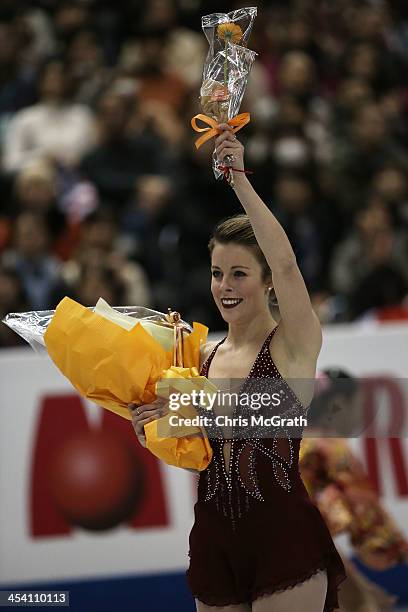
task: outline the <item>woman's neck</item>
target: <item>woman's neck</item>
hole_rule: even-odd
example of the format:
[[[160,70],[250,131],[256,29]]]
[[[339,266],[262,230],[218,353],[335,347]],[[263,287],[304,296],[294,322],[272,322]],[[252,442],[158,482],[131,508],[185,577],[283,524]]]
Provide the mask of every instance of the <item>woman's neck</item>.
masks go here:
[[[268,313],[264,315],[263,314],[253,318],[251,321],[246,321],[229,324],[228,334],[223,347],[230,347],[233,351],[249,345],[259,345],[267,336],[270,332],[277,324],[274,318]]]

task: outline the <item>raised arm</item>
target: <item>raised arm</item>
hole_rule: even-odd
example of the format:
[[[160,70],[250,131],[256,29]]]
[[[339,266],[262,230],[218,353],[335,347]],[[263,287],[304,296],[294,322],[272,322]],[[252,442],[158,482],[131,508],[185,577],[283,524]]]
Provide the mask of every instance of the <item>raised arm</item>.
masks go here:
[[[289,353],[295,358],[304,355],[319,355],[322,339],[320,323],[312,308],[308,292],[296,261],[296,258],[286,233],[276,218],[266,205],[257,194],[243,172],[233,171],[235,193],[249,217],[258,243],[272,271],[272,279],[280,310],[285,341]],[[234,159],[233,167],[238,170],[244,170],[244,147],[232,133],[230,126],[224,124],[220,127],[224,130],[216,140],[216,146],[218,158],[223,160],[226,155],[233,155]]]

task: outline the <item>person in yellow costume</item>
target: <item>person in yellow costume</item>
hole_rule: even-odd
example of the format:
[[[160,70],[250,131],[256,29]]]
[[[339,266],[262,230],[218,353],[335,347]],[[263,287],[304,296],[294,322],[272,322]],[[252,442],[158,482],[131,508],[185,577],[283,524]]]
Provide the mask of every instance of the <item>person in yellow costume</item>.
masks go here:
[[[248,437],[243,427],[233,425],[209,432],[212,454],[211,462],[200,474],[194,524],[189,537],[189,564],[187,578],[198,612],[212,612],[218,607],[225,612],[284,612],[331,612],[338,608],[337,589],[346,576],[344,566],[321,514],[310,499],[298,470],[300,436],[284,435],[281,430],[271,437],[264,437],[261,432]],[[228,124],[221,124],[216,142],[216,153],[220,161],[231,155],[234,191],[245,212],[218,223],[209,244],[212,277],[211,290],[215,302],[228,326],[227,336],[217,343],[208,343],[202,352],[200,373],[230,389],[240,380],[240,394],[260,380],[265,388],[280,385],[283,394],[279,409],[284,413],[290,410],[300,418],[305,415],[313,394],[313,388],[309,386],[296,394],[285,379],[307,379],[313,382],[322,341],[322,333],[288,237],[277,219],[251,186],[244,169],[244,148]],[[168,408],[164,402],[157,401],[138,407],[129,405],[136,434],[143,443],[144,429],[161,416]],[[218,405],[214,407],[214,417],[227,412],[232,419],[251,414],[251,407]]]
[[[317,431],[320,430],[320,437],[303,439],[300,452],[300,469],[303,480],[311,498],[318,507],[328,526],[332,535],[348,534],[353,549],[357,555],[369,568],[379,571],[388,569],[399,563],[405,563],[408,558],[408,542],[381,503],[361,463],[343,437],[332,437],[321,434],[337,433],[337,436],[348,436],[360,433],[364,426],[364,390],[358,380],[343,369],[331,368],[319,373],[317,391],[308,412],[308,424]],[[342,612],[386,612],[393,609],[394,598],[363,576],[352,562],[342,557],[349,577],[340,586],[339,599]]]

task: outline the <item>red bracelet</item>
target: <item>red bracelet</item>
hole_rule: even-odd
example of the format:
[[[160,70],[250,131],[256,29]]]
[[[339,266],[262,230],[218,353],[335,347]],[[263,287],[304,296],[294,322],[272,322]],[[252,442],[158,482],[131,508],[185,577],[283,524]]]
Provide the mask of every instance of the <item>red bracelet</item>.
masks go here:
[[[253,174],[253,172],[254,171],[237,169],[230,166],[219,166],[219,171],[220,169],[223,173],[224,177],[225,180],[229,181],[229,179],[231,171],[244,173],[247,174]]]

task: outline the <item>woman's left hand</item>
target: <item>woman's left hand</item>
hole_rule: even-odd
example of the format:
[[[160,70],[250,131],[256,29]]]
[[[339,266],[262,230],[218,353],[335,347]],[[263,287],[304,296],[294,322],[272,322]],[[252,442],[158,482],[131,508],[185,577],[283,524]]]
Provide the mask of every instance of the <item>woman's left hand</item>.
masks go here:
[[[234,169],[242,171],[244,170],[244,147],[232,132],[232,127],[228,124],[220,124],[219,128],[221,131],[220,135],[216,138],[215,142],[217,158],[220,162],[224,162],[225,158],[229,155],[233,157],[233,161],[232,165]]]

